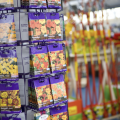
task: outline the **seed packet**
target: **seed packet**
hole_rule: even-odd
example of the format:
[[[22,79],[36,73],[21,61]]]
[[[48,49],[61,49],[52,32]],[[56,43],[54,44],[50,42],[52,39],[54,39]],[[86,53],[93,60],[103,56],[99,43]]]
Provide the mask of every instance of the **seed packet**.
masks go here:
[[[7,8],[7,9],[14,8],[14,0],[0,0],[0,9]]]
[[[66,89],[65,88],[64,77],[61,73],[60,75],[55,75],[57,76],[50,77],[50,80],[52,92],[54,103],[57,103],[67,100]]]
[[[84,111],[84,113],[88,120],[93,120],[93,116],[92,111],[90,108],[90,106],[87,106]]]
[[[15,24],[14,19],[14,15],[10,14],[12,15],[2,15],[2,17],[0,19],[0,44],[8,44],[17,42],[16,37]]]
[[[66,65],[64,53],[63,49],[62,44],[56,43],[54,44],[52,44],[48,45],[49,56],[50,62],[51,72],[54,73],[61,72],[62,71],[66,71]]]
[[[36,47],[31,47],[30,50],[30,55],[31,53],[30,58],[30,72],[31,76],[39,76],[47,74],[50,74],[49,60],[48,57],[47,46],[34,46]]]
[[[68,116],[67,107],[66,105],[64,106],[60,106],[52,108],[50,108],[50,110],[51,120],[68,120]]]
[[[41,111],[38,113],[34,114],[34,120],[51,120],[50,117],[50,113],[49,109],[44,109],[46,110]]]
[[[34,85],[36,94],[37,104],[39,111],[41,107],[44,108],[46,106],[53,104],[53,101],[51,91],[50,85],[49,78],[41,78],[39,79],[34,81]]]
[[[47,0],[48,6],[48,8],[59,8],[60,10],[61,6],[61,0]]]
[[[1,113],[7,113],[5,114],[10,113],[19,113],[21,110],[21,103],[19,95],[19,88],[18,83],[10,83],[8,84],[0,84],[0,105]]]
[[[102,119],[103,117],[104,112],[104,108],[103,105],[94,105],[93,109],[96,115],[97,120],[98,119]]]
[[[47,30],[48,40],[52,41],[55,40],[53,41],[58,41],[62,40],[61,37],[61,31],[60,22],[59,13],[46,13],[47,23]]]
[[[29,0],[29,7],[32,8],[47,8],[47,5],[46,0]]]
[[[18,76],[18,72],[17,59],[16,50],[12,50],[4,49],[6,50],[1,50],[0,57],[0,78],[3,79],[16,79]]]
[[[28,17],[29,15],[29,40],[32,41],[37,41],[46,40],[47,38],[47,32],[46,25],[46,21],[44,13],[29,13]]]

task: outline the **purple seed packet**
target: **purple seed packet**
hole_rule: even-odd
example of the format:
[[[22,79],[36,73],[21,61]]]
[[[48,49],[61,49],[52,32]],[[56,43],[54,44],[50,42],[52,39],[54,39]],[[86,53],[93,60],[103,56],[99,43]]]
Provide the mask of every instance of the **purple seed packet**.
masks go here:
[[[51,120],[68,120],[68,116],[67,107],[66,105],[64,106],[60,106],[52,108],[50,108],[50,110]]]
[[[60,75],[55,75],[57,76],[50,77],[50,81],[52,93],[54,102],[54,104],[57,103],[67,100],[66,87],[65,89],[64,77],[61,73]]]
[[[46,0],[29,0],[29,7],[32,8],[47,8],[47,5]]]
[[[63,72],[61,71],[66,71],[66,64],[65,57],[63,49],[62,44],[56,43],[54,44],[52,44],[48,45],[49,56],[51,71],[52,73]]]
[[[16,50],[12,50],[4,49],[6,50],[1,50],[0,55],[0,69],[1,67],[0,72],[0,77],[2,80],[9,79],[16,79],[18,76],[18,72],[17,57]]]
[[[47,0],[48,8],[54,8],[52,9],[56,8],[61,9],[61,0]]]
[[[21,120],[21,118],[13,118],[13,120]]]
[[[30,50],[30,55],[31,53],[30,58],[30,72],[31,76],[37,76],[35,77],[39,76],[46,75],[50,74],[50,70],[49,63],[48,55],[47,46],[34,46],[36,47],[31,47]]]
[[[3,9],[3,11],[6,7],[6,9],[10,9],[14,8],[14,0],[0,0],[0,10]]]
[[[19,95],[19,88],[18,83],[6,83],[8,84],[3,83],[5,84],[0,84],[0,107],[1,113],[7,114],[18,113],[21,111],[21,103]]]
[[[45,14],[43,13],[30,13],[28,14],[29,18],[29,37],[30,41],[34,41],[32,42],[36,41],[40,41],[47,40],[47,36],[46,21]]]
[[[47,25],[47,29],[48,41],[61,41],[62,40],[61,37],[61,31],[60,22],[59,13],[46,13],[47,23],[46,27]]]
[[[7,117],[2,117],[2,120],[9,120],[9,118]]]
[[[41,78],[39,79],[34,81],[34,85],[36,94],[37,101],[38,109],[43,108],[46,106],[53,104],[53,100],[51,91],[49,78]]]
[[[9,15],[1,15],[0,18],[0,44],[13,44],[17,42],[16,35],[15,27],[14,16],[13,14]]]

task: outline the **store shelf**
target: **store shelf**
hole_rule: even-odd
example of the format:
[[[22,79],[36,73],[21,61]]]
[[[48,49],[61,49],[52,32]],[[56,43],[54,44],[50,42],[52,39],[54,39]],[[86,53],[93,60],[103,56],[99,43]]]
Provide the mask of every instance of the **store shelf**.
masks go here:
[[[84,62],[84,56],[79,54],[77,55],[78,61],[79,62]],[[93,53],[92,56],[93,54],[93,61],[97,61],[98,60],[97,55],[97,53]],[[104,52],[102,51],[100,51],[100,59],[103,60],[104,60]],[[106,50],[107,55],[108,59],[111,57],[111,51],[110,50]],[[88,62],[89,60],[90,62],[90,54],[86,54]],[[74,54],[70,54],[70,58],[73,59],[74,59],[75,55]],[[115,49],[114,53],[118,52],[116,51]]]

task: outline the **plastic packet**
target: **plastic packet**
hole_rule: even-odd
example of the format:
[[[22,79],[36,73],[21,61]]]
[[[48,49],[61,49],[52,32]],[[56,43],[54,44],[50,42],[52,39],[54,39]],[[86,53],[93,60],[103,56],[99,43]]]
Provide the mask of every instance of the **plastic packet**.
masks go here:
[[[16,35],[15,26],[14,19],[14,15],[10,14],[12,15],[2,15],[0,19],[0,44],[9,44],[12,43],[10,44],[17,42]]]
[[[47,8],[47,5],[46,0],[29,0],[29,7],[32,8]]]
[[[54,44],[52,44],[48,45],[49,56],[50,62],[51,72],[54,73],[61,72],[62,71],[66,71],[66,63],[63,49],[62,44],[56,43]]]
[[[16,50],[12,50],[4,49],[6,50],[1,50],[0,55],[0,78],[3,79],[14,79],[18,78],[18,72],[17,59]]]
[[[52,108],[50,108],[50,110],[51,120],[68,120],[68,116],[67,107],[66,105],[64,106],[60,106]]]
[[[54,8],[52,9],[57,8],[61,9],[61,0],[47,0],[48,6],[48,8]]]
[[[4,114],[10,113],[8,114],[15,113],[19,113],[21,110],[21,103],[19,95],[19,88],[18,83],[9,83],[7,84],[0,84],[0,107],[1,113],[6,113]]]
[[[43,108],[46,106],[53,104],[53,101],[51,91],[50,85],[49,78],[41,78],[39,79],[34,81],[34,85],[36,94],[37,102],[38,109]]]
[[[34,46],[36,47],[31,47],[30,50],[30,55],[31,53],[30,58],[30,72],[31,76],[38,76],[50,74],[50,70],[49,63],[48,55],[47,46]]]
[[[61,41],[62,40],[61,37],[61,31],[60,22],[59,13],[46,13],[47,23],[46,27],[47,25],[47,30],[48,40],[51,41]]]
[[[60,75],[57,75],[53,77],[50,77],[51,88],[54,102],[54,104],[57,103],[67,100],[66,90],[64,81],[64,77],[61,73]]]
[[[47,32],[46,25],[46,21],[44,13],[29,13],[28,17],[29,15],[29,40],[32,41],[36,41],[47,40]]]
[[[45,109],[45,110],[38,112],[40,113],[35,113],[34,116],[34,120],[51,120],[50,117],[50,113],[49,109]]]

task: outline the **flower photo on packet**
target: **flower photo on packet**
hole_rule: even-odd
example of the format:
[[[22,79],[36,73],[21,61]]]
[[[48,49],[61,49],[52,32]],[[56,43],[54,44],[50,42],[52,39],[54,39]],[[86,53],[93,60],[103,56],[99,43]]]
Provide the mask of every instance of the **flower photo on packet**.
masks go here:
[[[46,13],[47,22],[46,27],[47,25],[47,29],[48,41],[62,41],[61,35],[61,31],[60,22],[59,13]]]
[[[48,8],[57,8],[61,9],[61,0],[47,0],[48,6]]]
[[[34,120],[51,120],[50,117],[50,113],[49,109],[49,108],[42,111],[38,112],[40,113],[35,113],[34,116]]]
[[[0,9],[6,8],[9,9],[14,7],[14,0],[0,0]]]
[[[60,106],[52,108],[50,108],[50,112],[51,120],[68,120],[68,114],[67,109],[67,105],[63,106]]]
[[[21,111],[21,103],[19,95],[19,88],[18,83],[8,83],[10,84],[3,83],[5,84],[0,84],[0,107],[1,113],[16,113]]]
[[[49,63],[48,55],[47,46],[37,46],[33,47],[30,47],[30,72],[31,76],[36,76],[37,77],[38,76],[50,74],[50,70]]]
[[[55,75],[57,76],[50,77],[50,81],[52,93],[54,102],[54,104],[57,103],[67,100],[66,87],[65,89],[64,77],[61,73],[60,75]]]
[[[54,44],[52,44],[48,45],[49,56],[50,62],[51,72],[54,73],[65,71],[66,71],[66,64],[65,57],[63,49],[62,44],[56,43]]]
[[[15,25],[14,19],[14,15],[10,14],[12,15],[2,15],[2,17],[0,19],[0,44],[12,44],[17,42],[16,36]]]
[[[0,78],[3,79],[14,79],[18,78],[18,72],[17,57],[16,50],[12,50],[4,49],[6,50],[1,50],[0,55]]]
[[[29,40],[32,41],[36,41],[47,40],[47,32],[46,25],[46,21],[44,13],[30,13],[28,14],[29,18]]]
[[[50,86],[49,78],[39,78],[38,80],[34,80],[34,85],[37,101],[38,109],[42,108],[40,107],[44,108],[46,106],[53,104],[53,100]]]
[[[32,8],[47,8],[47,5],[46,0],[29,0],[29,7]]]

